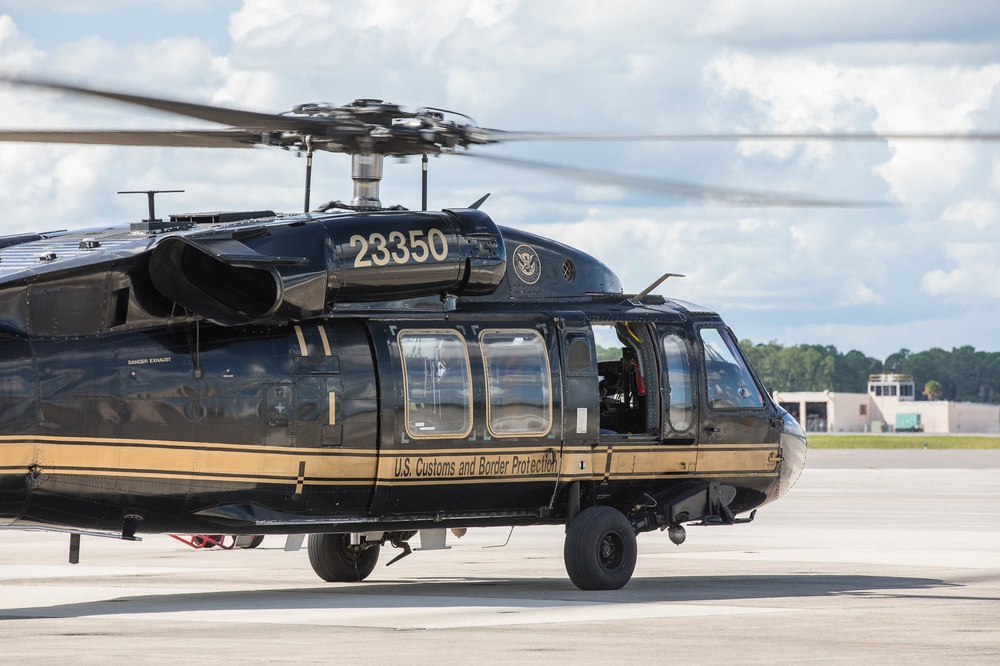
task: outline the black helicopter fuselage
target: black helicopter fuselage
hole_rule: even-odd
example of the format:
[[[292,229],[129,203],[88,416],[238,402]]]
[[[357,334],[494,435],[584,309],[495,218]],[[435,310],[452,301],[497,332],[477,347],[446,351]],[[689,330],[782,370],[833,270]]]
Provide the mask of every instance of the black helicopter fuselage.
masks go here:
[[[280,217],[269,213],[183,217],[136,228],[0,238],[0,371],[0,521],[9,525],[49,525],[88,530],[194,533],[396,533],[425,528],[569,522],[586,507],[609,505],[629,517],[636,532],[697,520],[725,523],[780,496],[796,481],[805,458],[802,430],[765,394],[718,314],[656,296],[626,297],[612,271],[590,256],[550,240],[497,226],[478,210],[431,213],[394,212]]]

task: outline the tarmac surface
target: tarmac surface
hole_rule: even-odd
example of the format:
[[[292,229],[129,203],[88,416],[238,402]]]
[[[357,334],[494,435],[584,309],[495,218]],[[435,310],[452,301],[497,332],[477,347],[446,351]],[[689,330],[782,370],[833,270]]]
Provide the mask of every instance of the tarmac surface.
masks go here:
[[[640,535],[636,574],[624,589],[613,592],[580,592],[568,580],[562,562],[563,530],[554,527],[518,528],[505,546],[509,529],[472,530],[461,540],[449,538],[450,550],[419,552],[387,568],[396,551],[385,550],[373,575],[361,584],[326,584],[312,573],[305,550],[286,554],[283,537],[269,536],[257,550],[194,550],[166,536],[147,536],[140,544],[84,537],[80,565],[67,564],[68,536],[46,533],[0,532],[0,664],[214,663],[583,663],[1000,663],[1000,451],[823,451],[811,451],[808,467],[796,487],[747,525],[688,529],[688,542],[677,548],[661,533]]]

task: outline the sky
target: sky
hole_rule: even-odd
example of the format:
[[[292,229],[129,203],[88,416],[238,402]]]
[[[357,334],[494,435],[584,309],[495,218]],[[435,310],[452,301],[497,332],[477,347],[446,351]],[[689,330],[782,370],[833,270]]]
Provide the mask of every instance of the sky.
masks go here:
[[[709,0],[705,1],[479,0],[418,3],[389,0],[89,0],[0,0],[0,75],[34,77],[265,112],[281,112],[303,102],[346,103],[360,97],[460,111],[482,126],[507,130],[626,132],[957,132],[1000,130],[1000,12],[982,1],[880,0]],[[537,142],[478,147],[475,152],[710,185],[890,204],[855,208],[775,208],[722,205],[553,176],[447,154],[430,160],[430,208],[464,207],[491,192],[484,209],[497,223],[539,233],[588,251],[617,271],[627,292],[639,292],[665,272],[680,273],[655,291],[717,310],[742,340],[830,345],[884,359],[894,351],[964,346],[1000,352],[1000,143],[876,141],[872,142]],[[176,212],[268,209],[292,213],[301,209],[304,158],[281,150],[131,148],[0,144],[0,234],[102,226],[145,218],[145,197],[116,195],[119,190],[184,189],[158,199],[158,216]],[[0,85],[0,128],[217,128],[194,120],[45,91]],[[386,159],[382,203],[420,208],[420,161]],[[349,159],[342,155],[318,154],[314,167],[313,202],[350,199]]]

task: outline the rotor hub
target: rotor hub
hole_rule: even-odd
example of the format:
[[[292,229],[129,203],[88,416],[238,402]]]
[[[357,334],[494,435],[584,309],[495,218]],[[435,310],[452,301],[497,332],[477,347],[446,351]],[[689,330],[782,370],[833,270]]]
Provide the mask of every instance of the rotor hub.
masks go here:
[[[292,120],[300,117],[303,121],[301,130],[271,133],[268,142],[272,145],[281,145],[286,148],[300,150],[310,142],[313,149],[352,154],[369,153],[399,157],[414,155],[436,155],[475,143],[488,143],[487,133],[477,130],[472,119],[459,113],[431,108],[423,108],[412,111],[404,110],[400,105],[377,99],[363,98],[341,106],[324,103],[306,103],[297,105],[282,117]],[[445,116],[453,116],[459,120],[450,119]]]

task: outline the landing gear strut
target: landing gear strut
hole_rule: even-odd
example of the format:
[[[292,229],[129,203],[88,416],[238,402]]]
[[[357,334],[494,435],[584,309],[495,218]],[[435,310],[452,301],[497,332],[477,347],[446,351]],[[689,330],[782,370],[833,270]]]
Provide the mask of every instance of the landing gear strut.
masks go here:
[[[635,530],[631,522],[618,510],[608,506],[592,506],[582,511],[569,525],[564,547],[564,560],[569,577],[576,586],[584,590],[609,590],[620,589],[630,580],[637,560],[637,547]]]

